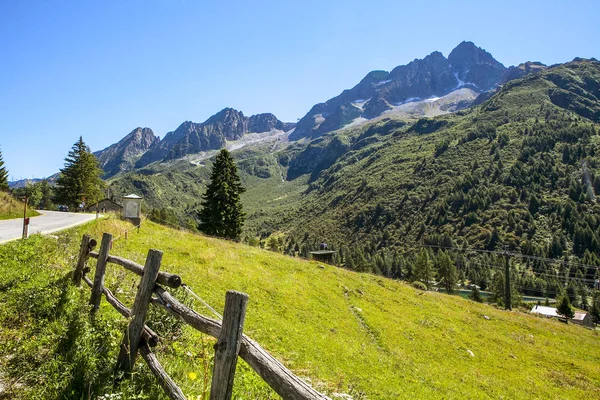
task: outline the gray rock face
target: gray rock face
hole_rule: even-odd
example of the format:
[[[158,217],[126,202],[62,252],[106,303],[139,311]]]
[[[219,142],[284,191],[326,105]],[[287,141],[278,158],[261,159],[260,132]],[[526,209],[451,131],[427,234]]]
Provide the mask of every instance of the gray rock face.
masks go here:
[[[283,130],[289,130],[293,128],[294,124],[280,122],[272,113],[259,114],[247,117],[241,112],[231,108],[225,108],[202,123],[196,123],[189,121],[184,122],[174,131],[167,133],[164,138],[159,144],[148,151],[137,161],[136,167],[139,168],[156,161],[176,159],[187,155],[209,150],[219,149],[225,146],[226,141],[238,140],[248,133],[258,133],[270,131],[274,129]]]
[[[448,55],[448,62],[451,64],[453,72],[457,74],[458,78],[462,81],[472,83],[480,91],[486,91],[491,90],[499,84],[506,69],[503,65],[494,59],[490,53],[476,46],[471,42],[462,42]]]
[[[158,144],[160,139],[154,135],[153,131],[149,128],[144,128],[138,127],[131,132],[120,141],[100,151],[94,153],[98,159],[100,167],[105,171],[105,179],[118,173],[131,170],[140,156],[147,151]]]
[[[406,65],[396,67],[391,72],[381,71],[372,71],[356,86],[325,102],[315,105],[298,123],[289,139],[296,140],[306,137],[311,138],[319,137],[326,133],[343,127],[357,117],[372,119],[395,106],[414,99],[424,99],[445,95],[460,87],[468,87],[477,92],[483,92],[497,87],[506,68],[492,57],[489,53],[470,42],[463,42],[454,49],[446,59],[440,52],[434,52],[422,59],[416,59]]]
[[[510,66],[504,73],[501,80],[502,83],[508,82],[508,81],[520,78],[531,73],[535,73],[543,70],[547,68],[546,65],[539,62],[527,62],[514,66]]]
[[[263,113],[255,115],[249,117],[248,122],[247,131],[255,133],[268,132],[275,129],[276,130],[289,131],[296,125],[292,123],[285,123],[277,119],[276,116],[270,113]]]

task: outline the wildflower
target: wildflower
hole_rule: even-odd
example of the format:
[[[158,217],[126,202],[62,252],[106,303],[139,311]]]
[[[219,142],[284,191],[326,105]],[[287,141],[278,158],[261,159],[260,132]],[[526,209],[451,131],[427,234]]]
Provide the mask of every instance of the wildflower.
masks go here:
[[[188,374],[188,378],[193,381],[197,379],[197,374],[194,372],[189,372]]]

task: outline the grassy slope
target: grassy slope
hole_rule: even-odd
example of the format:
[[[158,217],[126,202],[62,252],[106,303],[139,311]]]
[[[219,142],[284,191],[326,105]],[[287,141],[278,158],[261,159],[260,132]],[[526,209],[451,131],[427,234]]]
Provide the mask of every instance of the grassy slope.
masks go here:
[[[19,218],[23,218],[23,203],[14,199],[14,198],[7,193],[0,191],[0,220]],[[27,216],[30,217],[39,215],[36,211],[32,209],[28,209]]]
[[[300,375],[311,379],[313,385],[327,392],[345,392],[361,399],[361,393],[370,398],[576,398],[600,396],[600,366],[595,355],[600,349],[597,332],[513,312],[506,312],[456,297],[420,292],[404,284],[368,274],[361,274],[288,257],[250,247],[173,230],[147,222],[139,234],[132,234],[129,241],[117,240],[112,252],[142,262],[148,247],[164,250],[163,270],[181,274],[185,282],[218,310],[223,308],[226,289],[246,291],[250,296],[245,331]],[[102,231],[111,230],[118,236],[123,227],[119,221],[100,221],[63,233],[57,244],[53,239],[35,237],[31,242],[50,251],[52,260],[44,260],[34,254],[30,244],[18,242],[0,247],[0,363],[10,381],[19,379],[32,391],[14,393],[20,397],[80,398],[68,391],[89,387],[94,394],[110,392],[109,377],[124,321],[105,304],[100,313],[100,322],[91,325],[84,313],[88,292],[65,287],[65,279],[74,261],[70,256],[76,254],[78,237],[84,231],[91,231],[98,239]],[[204,387],[202,374],[212,342],[189,330],[175,334],[169,333],[156,351],[160,360],[188,395],[200,395]],[[236,392],[239,398],[268,398],[274,394],[241,362],[236,380]],[[125,383],[118,387],[128,399],[140,392],[153,399],[159,393],[144,368],[140,367],[133,384]],[[133,278],[116,267],[110,267],[108,286],[130,301],[135,284]],[[155,314],[153,327],[162,333],[169,322]],[[48,312],[39,314],[30,304],[46,305]],[[59,303],[53,305],[49,293],[63,294]],[[190,381],[188,372],[196,372],[200,378]],[[191,304],[201,312],[200,304]]]

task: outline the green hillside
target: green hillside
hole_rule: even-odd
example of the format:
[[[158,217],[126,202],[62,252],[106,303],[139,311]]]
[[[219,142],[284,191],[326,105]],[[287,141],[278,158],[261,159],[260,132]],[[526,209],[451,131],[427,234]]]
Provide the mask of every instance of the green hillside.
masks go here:
[[[573,302],[583,307],[591,303],[590,284],[600,277],[600,206],[596,194],[600,192],[600,63],[592,60],[575,60],[507,83],[485,103],[457,113],[411,121],[381,118],[369,123],[333,132],[313,141],[245,148],[234,153],[248,192],[241,197],[248,215],[244,237],[251,243],[259,238],[269,247],[285,253],[306,255],[324,241],[339,252],[338,263],[351,270],[370,271],[387,276],[409,280],[415,279],[411,266],[420,246],[434,246],[491,251],[507,249],[530,258],[515,261],[516,284],[524,294],[553,298],[567,290]],[[140,190],[147,196],[150,207],[162,208],[174,214],[168,223],[192,226],[209,168],[181,160],[177,163],[160,163],[115,179],[112,185],[116,191]],[[503,279],[492,267],[498,261],[485,256],[467,256],[452,249],[451,256],[460,278],[488,288]]]
[[[433,119],[423,119],[414,124],[398,128],[394,121],[383,121],[351,133],[347,139],[350,143],[349,149],[313,179],[291,224],[283,225],[273,221],[299,241],[308,232],[317,232],[332,242],[365,245],[388,243],[388,247],[399,248],[427,239],[439,243],[437,236],[450,236],[455,242],[477,248],[494,247],[490,242],[493,230],[497,230],[498,242],[520,250],[532,246],[534,252],[547,252],[553,234],[564,236],[568,253],[583,257],[585,245],[573,248],[577,228],[594,232],[586,241],[591,252],[598,252],[598,205],[593,192],[600,190],[600,141],[597,111],[599,107],[600,62],[586,61],[565,64],[505,85],[496,96],[478,107]],[[567,105],[560,103],[555,93],[562,93],[571,100]],[[567,208],[575,219],[561,218]]]
[[[23,218],[24,203],[17,201],[14,197],[9,194],[5,192],[0,191],[0,220],[18,218]],[[30,217],[40,215],[34,210],[28,208],[27,212],[27,216]]]
[[[29,241],[0,245],[0,380],[9,398],[80,399],[82,392],[94,396],[120,392],[125,399],[159,398],[160,391],[141,362],[133,380],[124,382],[113,389],[112,370],[125,321],[105,303],[94,322],[87,317],[89,290],[72,288],[68,282],[82,232],[90,232],[98,239],[104,230],[121,237],[114,242],[112,253],[142,262],[149,247],[164,250],[162,270],[181,274],[186,284],[218,310],[222,310],[226,290],[237,289],[250,295],[245,331],[299,375],[309,379],[316,388],[327,393],[349,393],[354,399],[571,398],[591,398],[600,396],[600,367],[596,355],[600,349],[597,332],[516,312],[508,312],[457,297],[418,290],[397,281],[292,258],[252,247],[182,232],[146,222],[139,233],[130,233],[128,242],[121,235],[128,225],[115,220],[99,221],[60,234],[58,238],[33,236]],[[205,387],[203,373],[210,370],[213,341],[153,312],[150,324],[164,339],[155,352],[164,366],[190,397],[201,396]],[[244,363],[239,364],[234,397],[250,399],[277,398]],[[107,286],[130,304],[135,288],[134,277],[115,266],[108,268]],[[205,315],[209,313],[180,290],[176,295]]]

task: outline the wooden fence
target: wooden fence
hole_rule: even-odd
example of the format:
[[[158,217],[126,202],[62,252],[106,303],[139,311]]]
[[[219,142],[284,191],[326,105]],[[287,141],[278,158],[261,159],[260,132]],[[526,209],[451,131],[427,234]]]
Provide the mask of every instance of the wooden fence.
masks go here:
[[[130,320],[122,341],[116,367],[128,374],[132,371],[139,352],[167,395],[172,399],[185,400],[185,395],[172,379],[168,376],[151,350],[159,341],[159,336],[145,324],[146,313],[150,304],[164,309],[199,331],[218,339],[215,352],[210,399],[215,400],[231,399],[234,375],[238,356],[254,369],[264,381],[284,399],[299,400],[329,399],[295,375],[254,341],[243,334],[243,328],[248,295],[234,291],[227,291],[222,322],[200,315],[180,302],[162,287],[178,288],[182,283],[180,276],[160,271],[162,252],[154,249],[149,250],[144,266],[129,260],[109,254],[113,238],[110,234],[104,232],[98,253],[92,251],[97,242],[88,235],[83,235],[78,260],[73,276],[74,285],[80,286],[83,280],[92,290],[90,301],[92,313],[96,313],[99,307],[102,295],[122,315]],[[105,269],[109,262],[118,265],[142,277],[131,310],[121,303],[104,284]],[[86,266],[89,257],[97,259],[93,282],[85,275],[91,270]]]

